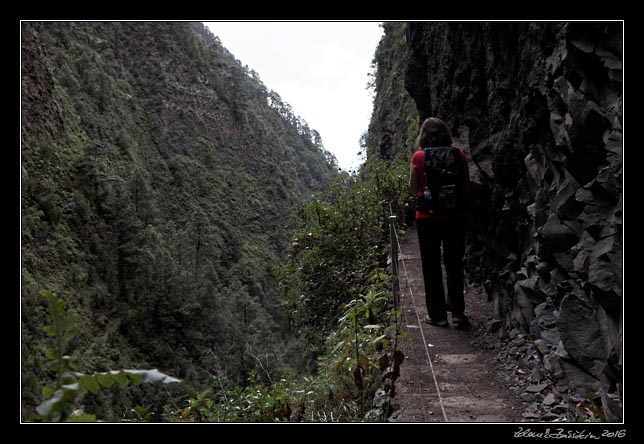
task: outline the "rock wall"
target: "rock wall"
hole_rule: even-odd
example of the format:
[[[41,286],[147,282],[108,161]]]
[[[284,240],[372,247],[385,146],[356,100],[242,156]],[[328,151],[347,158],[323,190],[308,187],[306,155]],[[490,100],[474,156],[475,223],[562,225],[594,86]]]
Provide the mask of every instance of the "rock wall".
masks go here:
[[[469,154],[474,206],[466,261],[471,278],[482,280],[506,332],[515,329],[533,340],[540,354],[538,365],[558,393],[584,397],[589,394],[601,397],[607,420],[621,418],[623,292],[622,287],[623,196],[622,111],[622,22],[540,22],[450,23],[425,22],[408,24],[405,87],[414,100],[421,119],[436,115],[447,121],[460,145]]]
[[[369,171],[373,160],[379,161],[383,159],[389,161],[393,160],[397,155],[404,157],[406,163],[415,150],[413,146],[418,130],[418,115],[415,104],[405,88],[405,77],[404,62],[407,54],[406,33],[406,24],[402,22],[383,23],[383,36],[374,55],[375,74],[372,80],[372,86],[375,93],[373,111],[367,134],[367,158],[362,171]]]

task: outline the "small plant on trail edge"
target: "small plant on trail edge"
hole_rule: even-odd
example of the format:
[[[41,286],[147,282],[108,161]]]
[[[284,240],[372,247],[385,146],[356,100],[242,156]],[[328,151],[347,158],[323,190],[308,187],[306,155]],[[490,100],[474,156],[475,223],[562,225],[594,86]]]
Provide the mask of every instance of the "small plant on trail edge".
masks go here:
[[[581,400],[574,405],[574,409],[571,405],[567,415],[568,422],[606,422],[606,416],[602,406],[601,399],[598,395],[588,394],[585,399]]]
[[[45,385],[42,390],[42,396],[45,400],[36,408],[37,414],[32,417],[31,421],[42,422],[94,422],[97,418],[92,414],[74,414],[76,405],[88,391],[95,394],[102,388],[109,388],[116,383],[125,387],[131,382],[138,384],[150,382],[158,382],[169,383],[182,381],[164,374],[155,369],[149,370],[127,370],[100,372],[89,375],[74,371],[76,355],[69,356],[65,353],[71,341],[78,331],[74,325],[75,315],[66,313],[64,301],[47,290],[42,290],[38,292],[47,300],[51,324],[44,327],[44,331],[51,339],[52,345],[45,350],[45,355],[48,359],[45,365],[50,370],[54,372],[55,378],[53,385]],[[145,412],[141,412],[141,416],[145,416]]]

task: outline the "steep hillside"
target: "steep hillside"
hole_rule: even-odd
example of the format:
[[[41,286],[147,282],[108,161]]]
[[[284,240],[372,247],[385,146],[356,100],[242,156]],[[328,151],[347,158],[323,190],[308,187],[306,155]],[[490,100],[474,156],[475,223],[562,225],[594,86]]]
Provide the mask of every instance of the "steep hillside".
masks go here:
[[[415,102],[420,120],[437,115],[449,124],[458,142],[470,156],[475,198],[466,260],[471,279],[481,280],[507,333],[528,335],[539,360],[526,359],[523,371],[553,383],[558,391],[584,398],[590,393],[601,399],[608,420],[621,417],[622,312],[622,211],[622,23],[427,22],[389,25],[378,52],[401,55],[401,27],[405,27],[405,51],[402,59],[378,61],[378,66],[401,66],[387,73],[391,82],[399,82],[404,73],[404,86]],[[391,151],[384,142],[390,132],[403,141],[411,125],[390,115],[400,112],[400,104],[389,105],[384,101],[372,124],[370,153],[390,157]]]
[[[23,408],[27,409],[40,401],[39,386],[43,379],[42,328],[45,322],[45,305],[37,290],[47,288],[60,295],[78,316],[80,334],[74,343],[86,372],[134,366],[156,367],[191,381],[206,380],[209,374],[219,373],[241,383],[259,363],[269,368],[290,364],[288,346],[280,338],[279,320],[274,307],[273,267],[286,250],[291,214],[298,199],[324,187],[335,174],[335,160],[321,145],[319,134],[294,115],[291,107],[263,85],[255,73],[244,67],[199,23],[127,22],[117,23],[35,22],[22,24],[22,348]]]
[[[413,152],[413,144],[419,127],[418,122],[418,114],[413,100],[405,88],[404,80],[407,49],[405,29],[407,24],[400,22],[394,23],[383,23],[383,36],[374,56],[375,77],[372,82],[375,90],[374,107],[367,137],[367,161],[364,169],[367,173],[372,163],[378,159],[390,160],[399,154],[409,158]]]

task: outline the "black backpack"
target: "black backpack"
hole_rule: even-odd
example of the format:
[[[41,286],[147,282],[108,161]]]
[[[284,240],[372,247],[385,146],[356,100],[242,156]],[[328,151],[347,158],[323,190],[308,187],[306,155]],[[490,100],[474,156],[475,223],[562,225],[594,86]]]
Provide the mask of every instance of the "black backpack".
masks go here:
[[[462,165],[460,149],[452,147],[433,147],[424,149],[425,155],[425,183],[426,187],[423,193],[417,200],[417,209],[430,213],[438,210],[443,214],[451,214],[455,215],[464,213],[467,207],[467,198],[464,188],[464,169]]]

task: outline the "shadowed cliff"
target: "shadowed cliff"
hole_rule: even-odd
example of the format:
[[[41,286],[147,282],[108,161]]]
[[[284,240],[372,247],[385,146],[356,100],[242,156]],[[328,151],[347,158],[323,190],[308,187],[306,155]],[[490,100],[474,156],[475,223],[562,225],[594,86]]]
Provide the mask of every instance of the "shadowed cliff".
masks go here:
[[[622,28],[621,22],[527,23],[428,22],[386,25],[380,53],[391,52],[398,45],[395,60],[378,59],[378,68],[385,68],[377,95],[386,95],[386,81],[404,78],[404,92],[398,80],[398,96],[407,92],[417,107],[417,122],[434,115],[446,120],[458,143],[469,155],[474,202],[466,260],[470,279],[482,281],[503,327],[500,336],[521,334],[530,337],[539,359],[526,363],[525,370],[537,376],[536,381],[552,383],[561,394],[601,397],[607,420],[621,418],[622,308]],[[370,154],[389,158],[399,153],[406,157],[411,155],[410,143],[418,125],[394,116],[401,113],[400,106],[390,107],[376,95],[376,109],[370,130]],[[397,142],[391,148],[392,133],[397,134]]]

